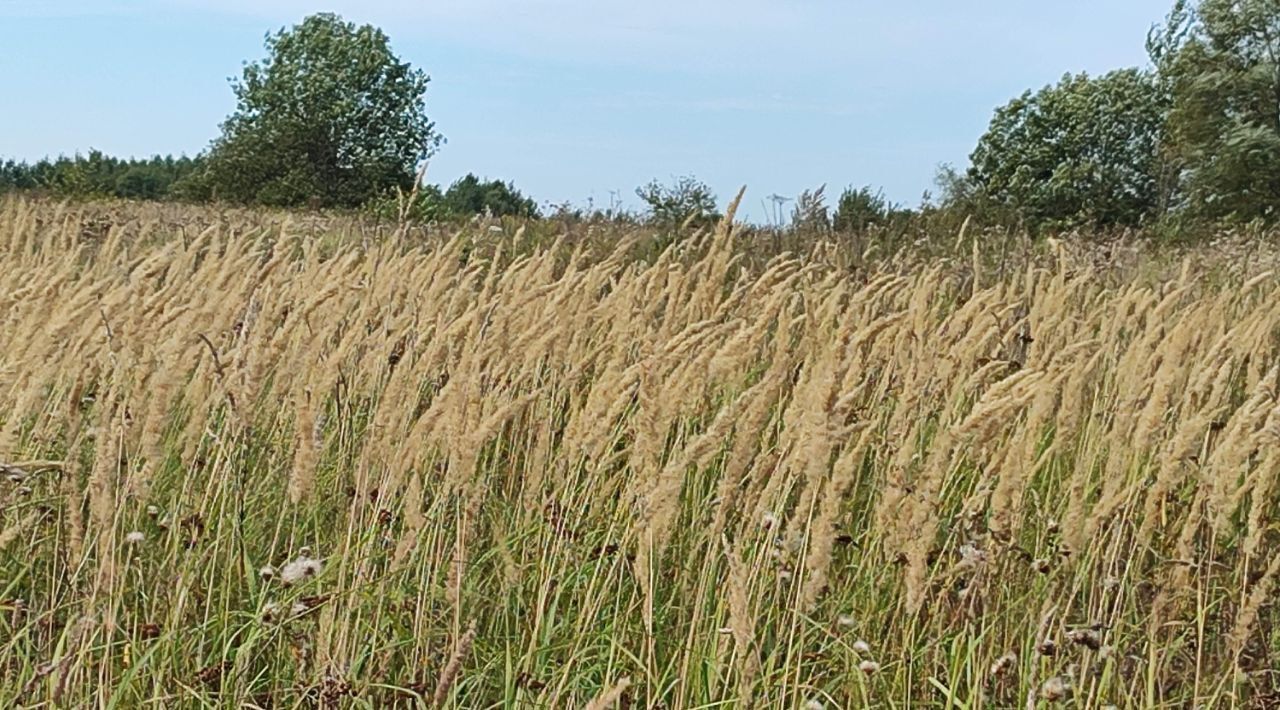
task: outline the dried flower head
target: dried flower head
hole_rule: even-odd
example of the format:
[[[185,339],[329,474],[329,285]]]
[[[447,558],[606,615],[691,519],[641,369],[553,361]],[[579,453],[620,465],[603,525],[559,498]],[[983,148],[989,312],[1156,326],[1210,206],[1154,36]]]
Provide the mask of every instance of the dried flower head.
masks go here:
[[[1011,671],[1015,665],[1017,661],[1016,655],[1010,652],[1003,655],[992,664],[990,671],[990,677],[995,678],[1002,677]]]
[[[146,512],[149,517],[154,519],[159,516],[160,510],[157,505],[148,505],[146,508]]]
[[[29,475],[26,471],[15,466],[0,464],[0,471],[4,472],[8,481],[15,484],[19,484],[26,480]]]
[[[276,576],[276,569],[270,565],[265,565],[259,569],[259,576],[265,580],[270,580]]]
[[[988,560],[988,556],[986,552],[970,542],[960,546],[958,550],[961,557],[959,567],[963,569],[975,570],[985,565]]]
[[[858,669],[868,676],[878,672],[881,667],[879,663],[871,660],[864,660],[858,664]]]
[[[1081,645],[1095,651],[1099,650],[1102,645],[1100,634],[1096,631],[1092,629],[1076,629],[1068,632],[1067,637],[1071,642],[1077,645]]]
[[[864,640],[857,640],[851,645],[854,651],[861,655],[869,655],[871,650],[869,644]]]
[[[852,615],[844,614],[838,615],[837,621],[838,625],[844,628],[853,628],[856,624],[856,620]]]
[[[321,570],[321,561],[303,555],[286,564],[281,571],[280,578],[286,584],[292,584],[318,575]]]
[[[1041,698],[1049,702],[1056,702],[1065,700],[1069,698],[1072,692],[1072,684],[1069,679],[1061,676],[1054,676],[1045,681],[1040,690],[1040,694]]]
[[[139,531],[131,531],[125,535],[125,542],[132,545],[140,544],[145,541],[145,535]]]
[[[1051,639],[1045,639],[1038,645],[1037,650],[1041,655],[1051,657],[1057,655],[1057,644]]]

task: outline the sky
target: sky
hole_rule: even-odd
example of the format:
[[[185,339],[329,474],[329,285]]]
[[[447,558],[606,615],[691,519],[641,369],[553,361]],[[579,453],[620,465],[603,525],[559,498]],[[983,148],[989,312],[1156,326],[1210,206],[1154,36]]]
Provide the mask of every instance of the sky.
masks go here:
[[[542,203],[638,207],[634,189],[652,180],[693,174],[713,187],[723,203],[745,184],[747,217],[765,220],[767,195],[789,196],[825,184],[830,201],[846,186],[875,185],[896,202],[916,206],[942,163],[963,166],[996,107],[1023,92],[1055,82],[1066,72],[1099,72],[1146,63],[1143,38],[1173,0],[987,0],[975,4],[946,0],[732,0],[420,0],[411,3],[388,0],[0,0],[0,157],[32,160],[96,148],[113,155],[194,154],[204,150],[235,103],[227,79],[264,54],[264,36],[322,10],[385,29],[397,55],[431,75],[426,108],[447,142],[429,164],[428,181],[447,184],[469,172],[510,181]]]

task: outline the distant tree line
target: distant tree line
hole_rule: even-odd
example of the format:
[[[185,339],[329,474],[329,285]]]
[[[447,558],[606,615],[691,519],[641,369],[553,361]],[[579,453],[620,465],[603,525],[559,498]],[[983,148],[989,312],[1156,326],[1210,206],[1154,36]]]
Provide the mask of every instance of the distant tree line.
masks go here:
[[[974,218],[984,223],[1030,229],[1179,227],[1209,222],[1273,224],[1280,220],[1280,0],[1176,0],[1171,12],[1147,34],[1148,68],[1123,68],[1098,76],[1067,74],[1055,84],[1020,95],[997,109],[963,169],[943,165],[937,177],[938,193],[913,210],[892,203],[871,187],[846,188],[828,211],[822,189],[806,192],[797,200],[792,225],[845,232],[879,228],[904,229],[928,220]],[[397,58],[381,29],[346,22],[334,14],[318,14],[266,37],[266,58],[248,64],[232,84],[238,105],[207,150],[194,158],[114,159],[98,152],[31,163],[0,163],[0,190],[37,189],[65,195],[222,201],[269,206],[359,208],[403,215],[407,195],[414,196],[407,213],[427,219],[476,214],[539,216],[538,206],[510,183],[468,175],[449,186],[418,185],[420,167],[445,142],[425,113],[428,76]],[[637,189],[651,222],[671,231],[707,225],[718,218],[715,194],[696,178],[682,177],[669,184],[654,182]]]
[[[86,197],[109,197],[131,199],[163,199],[174,195],[174,187],[202,168],[202,158],[156,156],[146,160],[113,158],[95,150],[83,155],[40,160],[34,163],[9,161],[0,162],[0,192],[15,190],[41,191],[63,196]]]
[[[238,103],[207,150],[196,157],[120,160],[97,152],[30,163],[0,163],[0,190],[41,190],[64,196],[219,201],[250,205],[384,210],[401,195],[415,195],[414,214],[440,218],[481,213],[537,217],[539,208],[510,183],[467,175],[445,189],[428,185],[413,191],[419,167],[443,141],[424,110],[428,77],[393,54],[387,35],[371,25],[356,26],[332,14],[316,14],[266,37],[266,58],[246,65],[241,75],[230,82]]]

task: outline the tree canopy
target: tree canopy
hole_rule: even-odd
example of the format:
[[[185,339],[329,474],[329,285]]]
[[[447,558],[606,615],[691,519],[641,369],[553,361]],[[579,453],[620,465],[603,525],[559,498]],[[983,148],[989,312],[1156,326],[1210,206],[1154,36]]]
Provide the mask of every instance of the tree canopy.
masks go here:
[[[636,189],[637,196],[647,205],[651,222],[668,229],[674,229],[686,225],[704,226],[718,220],[720,216],[716,208],[716,197],[711,187],[692,176],[682,176],[674,180],[673,184],[667,186],[656,180]]]
[[[390,190],[412,186],[418,164],[432,153],[441,140],[425,111],[426,74],[399,60],[382,31],[370,25],[358,26],[331,14],[318,14],[266,38],[267,58],[246,65],[241,78],[232,82],[238,106],[222,125],[222,135],[212,143],[202,187],[216,198],[284,206],[317,203],[324,206],[356,206]]]
[[[1159,203],[1159,157],[1165,111],[1162,96],[1151,72],[1126,68],[1093,78],[1084,73],[1064,76],[1060,82],[1034,93],[1029,91],[996,110],[989,127],[972,154],[969,175],[990,200],[1022,216],[1032,225],[1138,225],[1154,214]]]
[[[1149,43],[1154,59],[1165,76],[1172,100],[1168,123],[1171,148],[1179,162],[1183,202],[1193,215],[1206,219],[1273,221],[1280,217],[1280,0],[1203,0],[1194,8],[1179,0],[1165,24],[1152,34],[1165,40]]]
[[[509,216],[538,217],[538,208],[533,200],[522,195],[512,182],[505,183],[499,180],[483,180],[472,174],[468,174],[450,185],[441,198],[441,203],[445,213],[457,215],[470,215],[487,213],[494,216]]]

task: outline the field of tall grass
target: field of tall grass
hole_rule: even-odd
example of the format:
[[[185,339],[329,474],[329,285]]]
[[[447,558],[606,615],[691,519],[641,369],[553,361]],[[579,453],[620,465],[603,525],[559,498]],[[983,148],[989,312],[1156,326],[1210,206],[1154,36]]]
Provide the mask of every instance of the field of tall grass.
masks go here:
[[[437,233],[192,208],[65,205],[9,198],[0,212],[0,707],[580,707],[684,708],[1275,707],[1280,701],[1280,525],[1280,284],[1277,251],[1261,242],[1230,241],[1173,254],[1139,244],[989,242],[977,234],[945,235],[941,253],[879,253],[820,235],[793,249],[767,248],[730,224],[650,250],[644,234],[604,232],[537,240],[511,224],[479,224]]]

